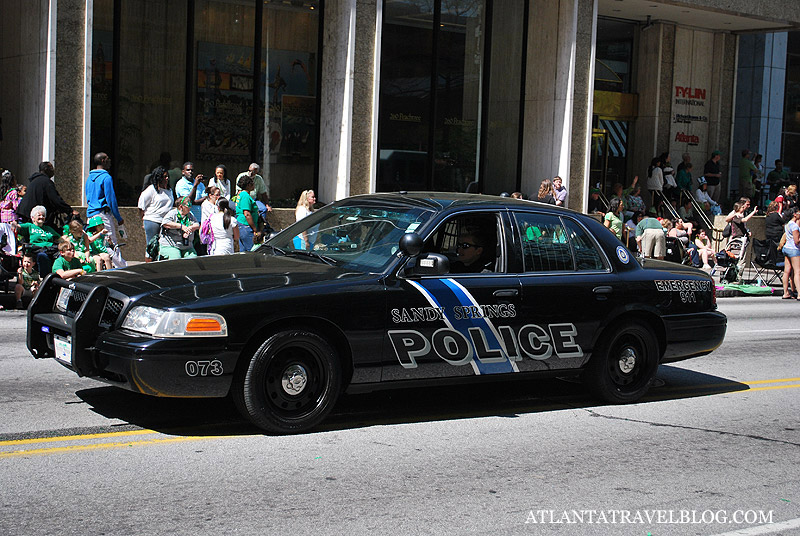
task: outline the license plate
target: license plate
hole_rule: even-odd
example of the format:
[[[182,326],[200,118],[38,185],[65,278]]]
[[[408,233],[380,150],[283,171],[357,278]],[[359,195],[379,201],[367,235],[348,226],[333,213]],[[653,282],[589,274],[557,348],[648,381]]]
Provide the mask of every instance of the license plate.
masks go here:
[[[65,337],[54,334],[54,340],[55,358],[59,361],[72,367],[72,348],[71,337]]]

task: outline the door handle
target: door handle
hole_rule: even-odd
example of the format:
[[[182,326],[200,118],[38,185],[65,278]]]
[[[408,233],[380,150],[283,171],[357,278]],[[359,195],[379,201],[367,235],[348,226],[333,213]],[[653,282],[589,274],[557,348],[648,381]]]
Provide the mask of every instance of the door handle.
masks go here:
[[[519,291],[516,289],[500,289],[493,292],[494,297],[499,298],[510,298],[519,296]]]
[[[609,295],[613,292],[613,288],[610,286],[598,286],[593,289],[596,299],[601,301],[607,299]]]

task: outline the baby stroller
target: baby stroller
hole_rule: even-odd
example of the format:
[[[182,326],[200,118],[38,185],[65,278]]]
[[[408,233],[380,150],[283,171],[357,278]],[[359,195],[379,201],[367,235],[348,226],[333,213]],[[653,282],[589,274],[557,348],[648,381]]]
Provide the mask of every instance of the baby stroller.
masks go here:
[[[719,272],[720,283],[725,282],[734,283],[740,279],[740,275],[738,265],[743,258],[746,251],[747,241],[747,237],[739,237],[730,240],[723,251],[718,252],[715,259],[716,263],[711,272],[712,278],[715,273]]]

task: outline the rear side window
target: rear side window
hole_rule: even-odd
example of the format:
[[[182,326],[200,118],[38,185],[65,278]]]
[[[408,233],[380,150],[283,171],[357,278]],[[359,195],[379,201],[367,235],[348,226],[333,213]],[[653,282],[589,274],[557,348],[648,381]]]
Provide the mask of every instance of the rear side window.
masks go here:
[[[590,237],[585,229],[572,220],[564,217],[564,221],[568,232],[569,241],[572,246],[578,271],[590,271],[605,270],[606,268],[603,257],[597,248],[595,241]]]
[[[524,267],[524,272],[573,271],[575,268],[568,238],[568,233],[559,217],[545,214],[527,213],[516,213],[515,216],[520,233]]]

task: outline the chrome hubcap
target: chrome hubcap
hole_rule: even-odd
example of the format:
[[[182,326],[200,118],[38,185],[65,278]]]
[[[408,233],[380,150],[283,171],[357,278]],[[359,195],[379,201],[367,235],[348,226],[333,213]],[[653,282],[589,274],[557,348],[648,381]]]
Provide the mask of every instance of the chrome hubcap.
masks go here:
[[[299,395],[304,389],[308,381],[308,376],[306,370],[301,365],[293,364],[284,370],[281,380],[281,384],[285,392],[290,395]]]
[[[619,365],[620,371],[626,374],[630,373],[635,367],[637,358],[634,350],[630,348],[625,348],[622,352],[619,358]]]

